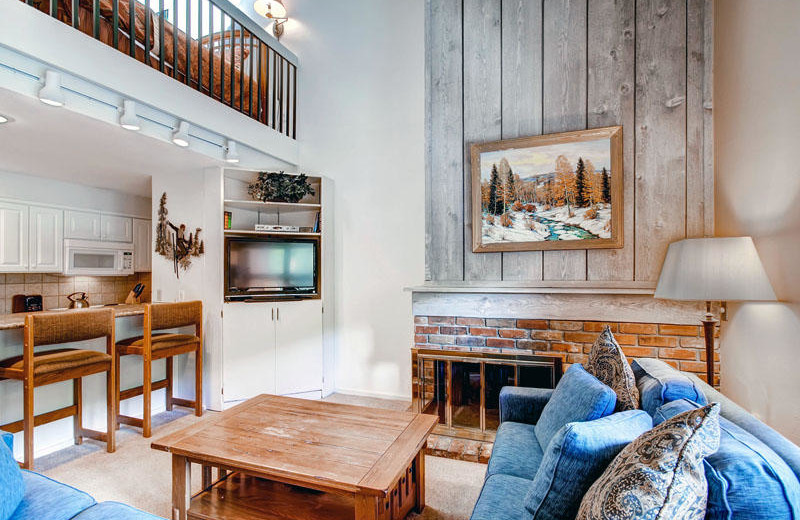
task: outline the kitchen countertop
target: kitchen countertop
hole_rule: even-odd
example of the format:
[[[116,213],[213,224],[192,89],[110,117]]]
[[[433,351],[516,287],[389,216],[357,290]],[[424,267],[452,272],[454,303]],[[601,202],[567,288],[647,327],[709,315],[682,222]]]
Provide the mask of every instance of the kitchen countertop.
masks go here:
[[[140,315],[144,315],[144,304],[121,304],[119,305],[102,306],[90,307],[93,309],[106,308],[110,308],[114,310],[116,318]],[[8,314],[0,315],[0,330],[7,330],[20,328],[24,328],[24,322],[26,313],[16,313],[14,314]],[[49,312],[70,312],[79,313],[85,309],[68,309],[66,310],[46,311]]]

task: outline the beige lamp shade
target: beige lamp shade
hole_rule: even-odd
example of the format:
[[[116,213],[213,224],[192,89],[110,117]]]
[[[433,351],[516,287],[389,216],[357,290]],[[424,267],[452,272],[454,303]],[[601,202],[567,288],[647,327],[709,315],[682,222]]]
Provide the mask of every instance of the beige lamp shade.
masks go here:
[[[675,300],[720,301],[775,301],[776,297],[754,245],[751,237],[709,238],[687,239],[670,244],[661,272],[655,294],[656,298]]]

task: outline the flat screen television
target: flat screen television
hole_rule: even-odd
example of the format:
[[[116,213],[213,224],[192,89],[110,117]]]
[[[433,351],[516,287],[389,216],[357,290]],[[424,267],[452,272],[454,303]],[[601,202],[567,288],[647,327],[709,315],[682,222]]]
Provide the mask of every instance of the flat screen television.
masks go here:
[[[227,300],[242,300],[281,296],[316,297],[318,293],[317,241],[313,239],[273,238],[254,237],[225,237],[225,292]]]

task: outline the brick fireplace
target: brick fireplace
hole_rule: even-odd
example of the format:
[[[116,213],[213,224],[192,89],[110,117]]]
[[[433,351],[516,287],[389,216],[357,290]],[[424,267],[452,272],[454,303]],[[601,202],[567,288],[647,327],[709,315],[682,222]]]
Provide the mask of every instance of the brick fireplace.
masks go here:
[[[657,358],[683,371],[693,373],[705,381],[705,366],[706,358],[701,326],[663,323],[647,323],[508,318],[488,318],[465,316],[428,316],[416,315],[415,320],[415,348],[484,352],[498,351],[561,357],[564,368],[572,364],[585,362],[592,344],[604,326],[609,325],[630,362],[639,358]],[[715,380],[719,381],[719,353],[715,357]]]

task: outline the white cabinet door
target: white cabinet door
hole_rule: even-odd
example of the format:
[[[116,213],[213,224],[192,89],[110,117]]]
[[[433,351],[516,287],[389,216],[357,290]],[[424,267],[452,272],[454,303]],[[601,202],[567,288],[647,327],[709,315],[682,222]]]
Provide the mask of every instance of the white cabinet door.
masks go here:
[[[133,219],[134,264],[134,272],[147,272],[151,271],[152,252],[151,244],[152,240],[152,235],[151,220],[139,219]]]
[[[274,313],[274,305],[266,303],[225,303],[223,307],[223,401],[229,402],[247,399],[263,393],[275,394],[275,331],[273,319]]]
[[[30,263],[29,270],[33,272],[62,272],[63,262],[63,210],[54,208],[31,206],[29,210],[29,217],[30,223],[29,232],[30,239],[29,243]]]
[[[102,214],[101,217],[101,230],[102,228],[101,240],[105,241],[122,242],[133,242],[133,218]]]
[[[276,393],[280,395],[294,394],[322,390],[323,347],[322,304],[320,300],[276,303]]]
[[[65,213],[65,228],[64,232],[65,238],[73,239],[94,240],[101,240],[101,218],[99,213],[68,210]]]
[[[28,233],[28,218],[29,208],[25,205],[0,202],[0,272],[17,272],[26,271],[28,267],[28,254],[29,250]]]

